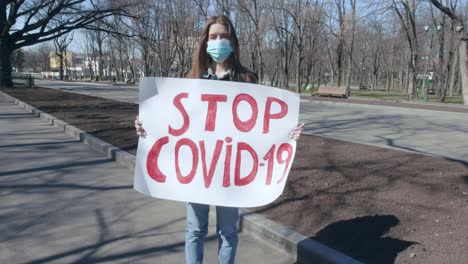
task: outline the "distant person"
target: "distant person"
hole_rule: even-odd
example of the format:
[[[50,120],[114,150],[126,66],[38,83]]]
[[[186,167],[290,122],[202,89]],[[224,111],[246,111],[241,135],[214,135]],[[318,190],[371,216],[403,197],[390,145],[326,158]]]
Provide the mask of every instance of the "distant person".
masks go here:
[[[225,16],[213,16],[208,19],[201,34],[197,52],[194,54],[191,71],[188,76],[190,78],[233,81],[252,83],[258,83],[257,75],[246,68],[240,62],[239,44],[235,30],[230,20]],[[185,243],[186,264],[199,264],[203,263],[204,239],[208,231],[208,227],[209,205],[193,203],[187,203],[187,213]],[[234,263],[238,241],[238,231],[237,227],[238,213],[238,208],[228,207],[216,206],[217,222],[217,233],[219,237],[219,242],[218,261],[222,264],[230,264]],[[137,116],[135,123],[137,135],[144,136],[145,132]],[[297,140],[302,132],[302,124],[291,133],[291,139]]]

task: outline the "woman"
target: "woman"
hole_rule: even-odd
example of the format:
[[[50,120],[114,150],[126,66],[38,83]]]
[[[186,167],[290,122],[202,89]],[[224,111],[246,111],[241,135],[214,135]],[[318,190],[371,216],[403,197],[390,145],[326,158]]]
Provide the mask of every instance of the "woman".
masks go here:
[[[225,16],[215,16],[209,18],[201,34],[197,52],[194,56],[191,71],[188,77],[215,80],[224,80],[253,83],[257,83],[257,75],[243,67],[240,61],[238,40],[233,26],[230,20]],[[187,215],[185,245],[186,263],[203,263],[203,249],[204,239],[207,233],[208,225],[209,205],[191,203],[187,203]],[[218,256],[219,263],[234,263],[238,240],[237,219],[238,221],[238,208],[216,206],[217,229],[217,233],[219,237]],[[140,136],[144,136],[145,132],[140,121],[136,118],[135,123],[136,132]],[[291,134],[292,139],[297,140],[302,130],[303,123],[295,129]]]

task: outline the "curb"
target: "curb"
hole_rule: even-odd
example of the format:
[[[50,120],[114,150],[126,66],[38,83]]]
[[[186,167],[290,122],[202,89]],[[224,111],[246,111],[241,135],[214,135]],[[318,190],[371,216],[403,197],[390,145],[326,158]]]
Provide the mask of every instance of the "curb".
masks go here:
[[[307,237],[271,220],[259,214],[240,208],[240,230],[245,231],[249,234],[258,239],[265,241],[269,244],[281,249],[291,255],[296,260],[296,264],[323,264],[364,264],[356,260]]]
[[[301,100],[305,100],[305,101],[320,105],[320,104],[333,106],[338,105],[342,107],[355,108],[379,109],[394,110],[407,111],[423,113],[439,114],[444,113],[449,113],[457,115],[467,115],[468,113],[463,112],[449,111],[429,109],[412,108],[397,106],[380,105],[374,104],[358,103],[344,102],[334,101],[316,100],[308,98],[301,97]],[[453,107],[454,108],[458,108],[463,109],[466,107]],[[451,107],[453,106],[449,106],[447,107]]]
[[[359,264],[363,263],[354,259],[294,231],[249,210],[241,208],[239,214],[239,230],[246,232],[250,235],[282,250],[289,254],[296,260],[296,264],[308,263]],[[25,103],[1,91],[0,95],[9,101],[21,107],[47,123],[62,129],[66,133],[76,139],[90,146],[93,150],[106,155],[106,157],[117,162],[133,171],[135,167],[135,156],[108,143],[55,117]]]
[[[400,99],[380,99],[378,98],[366,97],[350,96],[349,99],[364,101],[377,102],[383,102],[398,103],[414,105],[425,106],[434,106],[449,107],[465,109],[468,108],[468,106],[462,104],[452,103],[429,102],[413,101],[406,100]]]

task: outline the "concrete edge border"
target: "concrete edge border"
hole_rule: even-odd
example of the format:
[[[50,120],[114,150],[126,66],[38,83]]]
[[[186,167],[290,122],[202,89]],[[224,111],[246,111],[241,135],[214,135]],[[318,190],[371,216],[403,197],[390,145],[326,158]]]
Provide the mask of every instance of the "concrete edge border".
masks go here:
[[[270,244],[284,251],[292,256],[296,261],[296,263],[326,263],[349,264],[359,264],[362,263],[349,257],[316,241],[298,233],[277,223],[247,209],[240,209],[239,227],[241,231],[245,231],[249,234]],[[135,166],[135,156],[108,143],[53,116],[27,104],[1,91],[0,95],[9,101],[18,105],[47,123],[62,129],[66,133],[76,139],[88,145],[94,150],[100,153],[105,154],[108,158],[113,160],[133,171]]]
[[[135,156],[98,138],[55,117],[38,109],[27,104],[1,91],[0,90],[0,95],[7,99],[9,101],[18,105],[50,125],[53,125],[61,129],[66,133],[75,139],[88,145],[94,150],[100,153],[105,154],[107,158],[114,160],[133,171],[135,166]]]
[[[353,108],[382,109],[395,110],[408,111],[424,113],[429,113],[427,112],[434,114],[447,113],[447,111],[429,109],[409,108],[398,106],[376,105],[372,104],[358,103],[340,102],[336,101],[327,101],[315,100],[308,98],[301,97],[301,100],[305,100],[316,104],[331,105],[331,106],[338,105],[344,107]],[[467,113],[459,112],[450,112],[451,114],[466,115],[467,115]],[[462,108],[464,107],[459,107]]]

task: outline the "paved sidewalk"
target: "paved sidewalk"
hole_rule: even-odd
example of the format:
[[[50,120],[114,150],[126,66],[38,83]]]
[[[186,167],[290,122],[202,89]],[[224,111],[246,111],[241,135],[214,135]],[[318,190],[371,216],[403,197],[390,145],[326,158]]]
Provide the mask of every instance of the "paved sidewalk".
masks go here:
[[[93,151],[86,145],[75,140],[56,127],[48,125],[16,105],[0,99],[0,237],[0,263],[183,263],[185,213],[184,204],[145,197],[132,189],[133,175],[129,170]],[[255,239],[241,232],[237,263],[292,263],[290,256]],[[217,239],[214,233],[215,221],[211,213],[210,231],[205,249],[205,263],[216,263]]]
[[[67,92],[71,92],[105,98],[118,101],[127,102],[138,104],[139,98],[139,87],[134,85],[115,85],[107,83],[80,82],[76,81],[69,81],[47,80],[35,80],[35,84],[40,87],[50,88],[59,90]]]
[[[374,105],[342,103],[302,100],[300,118],[305,124],[306,133],[335,139],[393,149],[441,157],[468,162],[468,113],[447,112]]]

